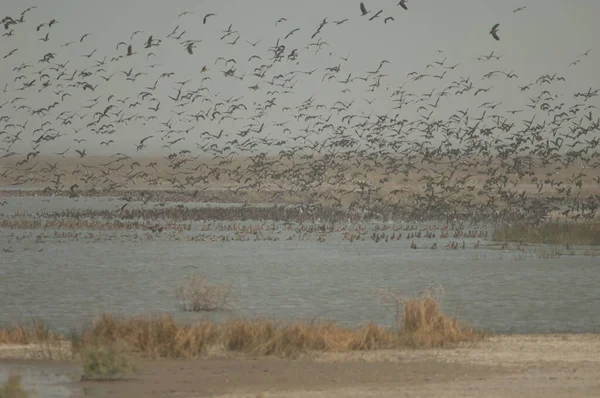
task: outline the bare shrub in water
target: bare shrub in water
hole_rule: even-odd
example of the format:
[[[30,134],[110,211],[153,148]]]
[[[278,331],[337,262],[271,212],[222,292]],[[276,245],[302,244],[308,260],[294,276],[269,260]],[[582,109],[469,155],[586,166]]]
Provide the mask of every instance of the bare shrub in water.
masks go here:
[[[196,312],[207,311],[214,311],[230,309],[233,303],[233,297],[230,285],[222,284],[210,284],[205,276],[199,273],[194,273],[189,276],[187,285],[178,286],[176,289],[176,298],[181,309],[185,311],[192,311]]]

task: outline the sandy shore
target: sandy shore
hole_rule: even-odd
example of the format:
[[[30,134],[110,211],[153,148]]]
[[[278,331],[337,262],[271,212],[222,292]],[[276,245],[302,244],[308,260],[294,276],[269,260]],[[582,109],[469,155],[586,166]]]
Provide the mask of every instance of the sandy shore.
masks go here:
[[[261,397],[315,398],[320,397],[521,397],[543,398],[558,397],[589,397],[600,396],[600,335],[583,334],[579,335],[527,335],[495,336],[484,342],[449,349],[394,351],[378,351],[336,354],[308,354],[296,359],[233,357],[216,356],[195,360],[137,359],[138,372],[125,381],[111,382],[74,382],[72,388],[94,390],[96,396],[125,397],[137,396],[152,397],[226,397],[230,398]],[[22,348],[5,346],[0,351],[0,364],[19,364],[23,366],[67,366],[75,375],[79,369],[78,362],[70,360],[48,361],[15,358],[28,356]]]

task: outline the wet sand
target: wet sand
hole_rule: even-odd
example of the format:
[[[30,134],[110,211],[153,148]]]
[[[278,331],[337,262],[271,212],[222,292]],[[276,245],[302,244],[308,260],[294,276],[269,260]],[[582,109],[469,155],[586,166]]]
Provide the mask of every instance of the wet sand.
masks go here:
[[[127,397],[229,397],[233,398],[258,397],[322,398],[329,397],[529,397],[587,397],[600,396],[600,334],[581,334],[577,335],[527,335],[495,336],[484,342],[446,349],[394,351],[373,351],[358,353],[326,354],[322,353],[308,354],[296,359],[258,358],[218,355],[197,360],[135,359],[139,371],[126,380],[113,382],[72,382],[72,391],[92,391],[94,396]],[[77,374],[79,368],[77,361],[41,361],[17,359],[3,359],[0,364],[20,364],[24,366],[46,366]]]

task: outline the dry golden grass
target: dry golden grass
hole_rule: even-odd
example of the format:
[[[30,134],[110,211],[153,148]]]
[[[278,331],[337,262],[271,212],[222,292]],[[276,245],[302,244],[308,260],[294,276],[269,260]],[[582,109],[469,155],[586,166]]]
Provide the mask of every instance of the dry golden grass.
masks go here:
[[[420,299],[413,299],[405,300],[403,304],[402,329],[401,337],[405,344],[415,348],[422,347],[437,347],[467,341],[476,340],[484,336],[484,332],[476,331],[471,327],[462,323],[457,320],[456,316],[450,317],[441,312],[439,300],[432,295],[428,294]]]
[[[383,349],[439,347],[461,342],[477,341],[485,337],[484,333],[477,331],[442,313],[438,298],[428,291],[422,298],[402,300],[401,328],[390,329],[371,323],[359,328],[346,328],[331,322],[276,322],[265,319],[235,319],[219,324],[208,321],[182,325],[176,323],[172,317],[167,315],[136,317],[120,317],[109,314],[100,315],[92,324],[72,339],[73,351],[76,352],[89,345],[97,346],[118,344],[129,352],[152,357],[190,358],[209,353],[229,352],[256,355],[295,356],[302,353],[314,351],[327,352],[342,352]]]
[[[17,344],[24,345],[36,343],[50,343],[59,341],[61,336],[51,331],[48,325],[43,321],[37,319],[27,323],[18,324],[5,328],[0,328],[0,344]]]
[[[538,226],[531,226],[523,224],[516,224],[495,230],[492,236],[494,240],[499,241],[548,244],[575,245],[600,245],[600,222],[594,221],[574,223],[564,223],[556,222],[548,223]]]
[[[387,289],[377,291],[379,303],[383,305],[394,312],[396,324],[396,328],[399,332],[400,344],[415,348],[427,348],[436,347],[468,341],[474,341],[485,337],[486,331],[477,331],[468,325],[462,323],[457,319],[458,307],[453,317],[449,317],[441,311],[440,300],[442,293],[442,287],[428,289],[418,298],[405,297],[394,291]]]
[[[387,349],[440,347],[457,343],[482,340],[485,334],[459,322],[455,317],[449,317],[441,311],[439,299],[429,291],[420,298],[401,299],[396,295],[395,301],[401,304],[402,310],[398,328],[387,328],[371,323],[359,328],[346,328],[331,322],[277,322],[265,319],[234,319],[221,323],[202,321],[191,324],[179,324],[169,315],[122,317],[104,313],[93,321],[91,325],[71,335],[71,355],[84,352],[89,347],[119,347],[122,352],[152,357],[191,358],[211,353],[223,353],[228,352],[262,356],[274,355],[292,357],[311,351],[328,352],[342,352]],[[40,336],[24,327],[17,327],[0,331],[0,343],[30,344],[40,338],[55,339],[56,335],[46,332],[44,328],[38,327]]]

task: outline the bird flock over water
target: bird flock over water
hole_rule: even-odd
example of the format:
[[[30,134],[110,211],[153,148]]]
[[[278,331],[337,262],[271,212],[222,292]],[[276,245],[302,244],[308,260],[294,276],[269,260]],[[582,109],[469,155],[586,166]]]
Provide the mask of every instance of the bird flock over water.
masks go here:
[[[19,15],[2,16],[0,99],[0,184],[14,186],[43,185],[47,194],[66,193],[72,196],[146,186],[144,201],[152,200],[152,188],[175,189],[190,197],[216,189],[231,192],[268,192],[277,199],[286,196],[307,205],[317,205],[357,212],[418,217],[465,216],[541,221],[553,212],[580,219],[594,218],[600,200],[597,147],[600,142],[600,118],[595,116],[600,87],[571,92],[566,74],[544,73],[531,80],[497,66],[503,56],[493,46],[501,37],[500,22],[490,28],[490,51],[471,60],[491,67],[483,76],[463,76],[460,62],[450,63],[450,56],[438,49],[424,68],[400,76],[389,59],[373,60],[371,68],[358,74],[351,65],[360,54],[338,54],[328,42],[328,36],[342,24],[382,23],[387,26],[412,10],[408,0],[400,0],[394,9],[375,9],[368,2],[348,3],[342,18],[326,16],[317,26],[295,25],[292,17],[286,16],[273,21],[278,36],[257,38],[240,31],[220,13],[198,15],[190,10],[173,16],[170,27],[150,32],[135,30],[107,52],[89,45],[90,39],[102,42],[101,33],[84,32],[69,42],[57,42],[53,37],[56,28],[70,21],[46,16],[52,11],[30,6]],[[183,54],[195,68],[195,74],[181,76],[168,61],[174,51]],[[12,45],[18,35],[37,37],[39,54]],[[525,105],[506,104],[495,92],[512,88]],[[223,55],[211,60],[202,55],[206,42],[223,47]],[[94,162],[91,146],[114,149],[109,160]],[[590,50],[564,63],[570,71],[589,58]],[[300,88],[315,86],[329,94],[300,96]],[[220,34],[196,37],[190,32],[198,26]],[[242,87],[236,95],[222,95],[224,85]],[[132,143],[131,130],[148,132]],[[512,14],[527,15],[526,6],[512,10]],[[152,148],[162,150],[163,156],[153,158]],[[453,109],[453,103],[469,104],[463,109]],[[328,63],[326,67],[312,67],[316,61]],[[114,95],[115,87],[128,95]],[[63,159],[77,159],[64,166]]]

